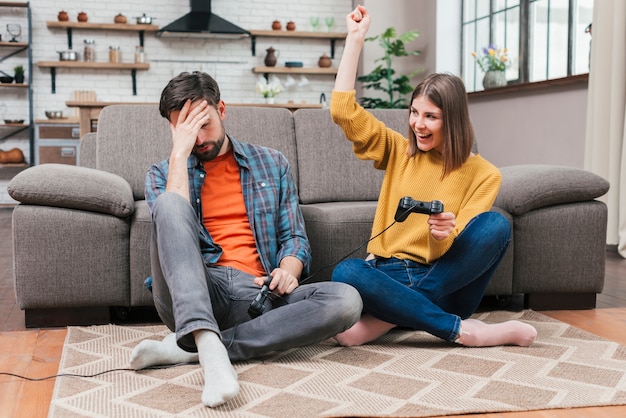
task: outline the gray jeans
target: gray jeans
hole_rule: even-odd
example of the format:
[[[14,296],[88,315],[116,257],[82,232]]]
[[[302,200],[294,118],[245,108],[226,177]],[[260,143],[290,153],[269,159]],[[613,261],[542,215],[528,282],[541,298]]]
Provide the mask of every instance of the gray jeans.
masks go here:
[[[231,361],[244,360],[265,355],[272,352],[312,344],[331,337],[347,329],[359,320],[362,309],[362,301],[357,291],[351,286],[342,283],[322,282],[302,285],[290,294],[272,299],[272,309],[253,320],[248,313],[249,305],[260,292],[260,287],[253,283],[254,276],[229,267],[207,266],[202,258],[199,246],[199,224],[192,206],[178,194],[164,193],[156,199],[153,209],[153,225],[151,245],[151,266],[153,278],[153,295],[156,308],[165,325],[177,334],[178,345],[186,351],[193,352],[197,351],[192,332],[206,328],[219,334],[228,351]]]

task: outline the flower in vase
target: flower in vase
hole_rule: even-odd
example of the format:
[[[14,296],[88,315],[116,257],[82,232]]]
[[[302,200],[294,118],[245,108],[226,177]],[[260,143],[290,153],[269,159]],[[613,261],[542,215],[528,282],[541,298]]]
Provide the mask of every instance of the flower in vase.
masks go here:
[[[483,72],[494,71],[505,71],[506,67],[510,64],[507,54],[508,52],[507,48],[498,48],[494,45],[490,45],[482,49],[482,54],[478,55],[476,52],[472,52],[472,56],[473,56]]]
[[[277,77],[274,77],[271,82],[260,76],[256,86],[256,91],[261,94],[262,94],[264,98],[273,98],[284,89],[283,85]]]

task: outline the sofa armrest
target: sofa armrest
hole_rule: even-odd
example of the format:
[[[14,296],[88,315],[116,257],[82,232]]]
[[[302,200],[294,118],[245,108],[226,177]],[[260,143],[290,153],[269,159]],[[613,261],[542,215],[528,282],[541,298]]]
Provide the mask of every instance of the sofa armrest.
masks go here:
[[[121,218],[130,217],[134,210],[134,200],[131,188],[127,181],[121,177],[111,173],[84,167],[80,167],[61,164],[43,164],[31,167],[17,174],[10,182],[7,188],[9,195],[14,199],[24,204],[49,206],[82,210],[108,214]]]
[[[520,215],[537,208],[560,204],[592,200],[605,194],[609,189],[609,182],[603,178],[586,170],[570,167],[543,165],[517,165],[499,168],[502,174],[502,185],[494,205],[516,216]]]

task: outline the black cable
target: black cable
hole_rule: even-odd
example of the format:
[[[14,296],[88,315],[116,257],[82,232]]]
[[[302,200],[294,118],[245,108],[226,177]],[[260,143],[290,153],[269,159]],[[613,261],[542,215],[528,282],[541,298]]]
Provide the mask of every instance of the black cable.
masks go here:
[[[89,378],[96,377],[105,374],[113,372],[129,371],[136,372],[146,370],[157,370],[166,369],[183,365],[192,364],[190,363],[178,363],[176,364],[167,365],[159,366],[152,366],[140,369],[126,368],[119,368],[111,369],[88,375],[75,374],[69,373],[62,373],[54,375],[44,377],[36,378],[32,378],[8,372],[0,372],[0,375],[4,375],[30,381],[43,381],[57,378],[58,377],[66,377]]]

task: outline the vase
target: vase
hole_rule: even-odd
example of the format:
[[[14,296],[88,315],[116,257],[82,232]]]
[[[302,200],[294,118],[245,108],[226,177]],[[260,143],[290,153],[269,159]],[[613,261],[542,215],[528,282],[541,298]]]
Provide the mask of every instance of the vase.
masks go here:
[[[278,56],[280,55],[279,51],[275,50],[273,47],[269,47],[266,51],[267,51],[267,54],[264,60],[265,65],[268,67],[273,67],[276,65]]]
[[[274,104],[274,102],[275,98],[273,97],[269,97],[265,98],[265,103],[268,104]]]
[[[489,89],[494,88],[505,86],[507,83],[506,76],[504,71],[487,71],[484,76],[483,81],[483,85],[485,89]]]

